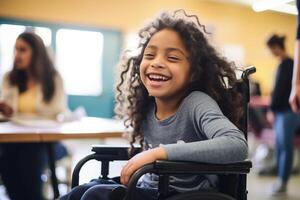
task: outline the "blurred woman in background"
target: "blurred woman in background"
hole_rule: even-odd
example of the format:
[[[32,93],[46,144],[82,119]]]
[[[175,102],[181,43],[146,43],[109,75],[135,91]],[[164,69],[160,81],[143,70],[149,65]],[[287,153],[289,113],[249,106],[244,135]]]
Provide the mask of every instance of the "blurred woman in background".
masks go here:
[[[26,32],[20,35],[16,41],[14,65],[13,69],[4,76],[1,93],[4,101],[6,105],[3,107],[10,107],[15,114],[30,114],[42,116],[49,118],[55,118],[58,113],[64,112],[67,108],[65,94],[61,77],[55,69],[41,38],[37,34]],[[11,115],[12,113],[3,113]]]
[[[295,131],[297,125],[300,121],[300,117],[293,113],[289,104],[289,98],[291,90],[291,86],[293,71],[293,59],[286,53],[285,46],[285,36],[279,36],[275,34],[267,40],[267,45],[274,56],[278,58],[280,63],[277,69],[275,83],[272,94],[271,103],[270,107],[274,115],[274,119],[273,126],[275,134],[276,140],[276,154],[278,173],[278,178],[272,187],[270,191],[271,195],[285,194],[287,190],[287,185],[291,171],[292,167],[293,157],[293,139]]]
[[[66,96],[64,90],[62,78],[55,69],[42,40],[38,35],[30,32],[25,32],[18,36],[15,46],[15,56],[13,69],[4,76],[1,91],[1,97],[0,110],[6,117],[23,115],[54,119],[60,113],[67,111]],[[41,178],[42,170],[45,165],[45,152],[44,145],[36,143],[14,143],[12,144],[1,144],[2,150],[2,155],[0,165],[0,173],[10,198],[13,200],[42,200],[42,185]],[[66,153],[65,151],[61,156]]]

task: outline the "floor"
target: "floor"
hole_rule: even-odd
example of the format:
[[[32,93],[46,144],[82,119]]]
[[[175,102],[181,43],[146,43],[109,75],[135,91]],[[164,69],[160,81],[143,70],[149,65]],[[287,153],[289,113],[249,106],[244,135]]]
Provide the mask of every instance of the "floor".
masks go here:
[[[276,177],[262,177],[255,174],[254,171],[250,171],[252,172],[248,175],[248,181],[247,185],[249,193],[248,195],[248,199],[251,200],[300,200],[300,175],[294,176],[291,177],[288,188],[288,196],[270,197],[268,194],[268,190],[270,186],[276,179]]]
[[[288,195],[281,197],[269,197],[267,192],[270,185],[275,181],[276,177],[262,177],[255,174],[253,169],[248,176],[248,191],[249,189],[248,199],[251,200],[300,200],[300,175],[292,176],[288,188]],[[81,158],[90,153],[91,144],[108,143],[124,143],[124,141],[120,140],[101,141],[91,140],[86,140],[79,143],[76,141],[68,141],[68,146],[71,150],[73,154],[72,163],[72,168]],[[83,167],[80,178],[80,184],[88,181],[91,179],[99,176],[100,168],[100,164],[95,161],[91,161]],[[111,168],[111,176],[117,176],[124,162],[113,162]],[[9,200],[5,194],[5,190],[3,186],[0,186],[0,200]],[[67,192],[67,189],[64,187],[60,187],[61,193]],[[51,197],[51,190],[48,190],[47,195],[49,197]]]

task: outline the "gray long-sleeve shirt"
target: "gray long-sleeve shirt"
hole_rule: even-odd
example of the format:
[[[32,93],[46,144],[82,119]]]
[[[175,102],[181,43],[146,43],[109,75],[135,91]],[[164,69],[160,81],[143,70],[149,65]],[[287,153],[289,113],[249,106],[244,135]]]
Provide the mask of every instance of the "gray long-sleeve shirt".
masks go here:
[[[166,150],[167,154],[168,160],[205,162],[212,163],[229,163],[246,159],[248,150],[246,141],[243,133],[232,123],[224,115],[215,101],[211,97],[204,93],[199,91],[194,91],[185,98],[181,104],[177,112],[173,115],[163,120],[158,120],[155,116],[155,104],[152,105],[143,123],[143,130],[145,141],[151,149],[160,145]],[[170,177],[170,187],[180,192],[184,192],[194,190],[213,188],[217,188],[217,182],[218,180],[216,175],[178,175]],[[156,188],[158,181],[158,177],[153,174],[146,174],[141,181],[141,186]]]

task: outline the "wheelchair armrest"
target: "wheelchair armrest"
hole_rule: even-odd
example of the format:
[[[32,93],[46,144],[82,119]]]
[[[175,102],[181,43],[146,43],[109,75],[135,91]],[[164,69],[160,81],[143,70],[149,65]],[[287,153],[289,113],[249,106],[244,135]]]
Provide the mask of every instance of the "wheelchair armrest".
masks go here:
[[[158,160],[153,163],[144,166],[137,170],[132,176],[129,181],[128,188],[128,192],[124,200],[130,200],[134,196],[135,188],[138,181],[141,176],[147,173],[154,173],[158,175],[182,174],[245,174],[249,173],[253,163],[249,160],[239,162],[224,164],[202,163],[196,162],[176,161]],[[168,184],[168,180],[166,183]]]
[[[129,151],[128,151],[130,147],[129,145],[92,145],[92,151],[96,153],[95,154],[101,158],[102,157],[104,158],[102,159],[107,159],[111,161],[116,160],[127,160],[130,158]],[[141,152],[141,147],[137,146],[136,145],[133,152],[133,156],[134,155]]]
[[[247,160],[239,162],[224,164],[203,163],[195,162],[172,161],[163,160],[159,160],[154,163],[154,170],[159,174],[246,174],[250,172],[250,168],[252,167],[252,164],[250,160]]]
[[[92,145],[92,150],[94,153],[87,156],[80,160],[75,167],[72,176],[72,188],[78,185],[79,181],[79,174],[82,167],[85,163],[91,160],[96,160],[101,162],[101,172],[102,178],[106,179],[108,178],[109,170],[109,162],[112,161],[123,160],[127,160],[131,157],[130,156],[128,151],[130,146],[128,145],[117,145],[119,146],[113,145],[115,146],[109,145]],[[135,146],[135,148],[133,152],[133,156],[134,155],[138,153],[141,152],[141,148],[137,146]]]

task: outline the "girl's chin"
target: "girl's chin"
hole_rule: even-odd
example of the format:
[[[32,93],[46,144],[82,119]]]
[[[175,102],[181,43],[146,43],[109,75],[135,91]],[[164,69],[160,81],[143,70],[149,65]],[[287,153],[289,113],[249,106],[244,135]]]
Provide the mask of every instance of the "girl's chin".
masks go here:
[[[159,91],[158,93],[158,91],[148,90],[149,96],[151,96],[155,98],[161,98],[161,99],[165,98],[169,96],[167,93]]]

